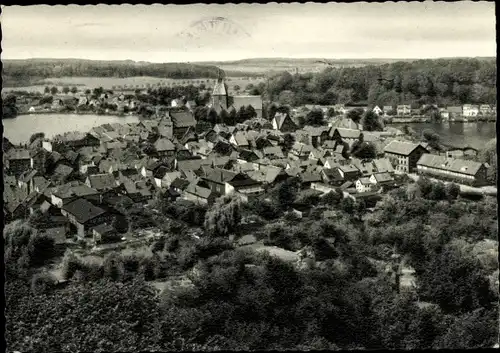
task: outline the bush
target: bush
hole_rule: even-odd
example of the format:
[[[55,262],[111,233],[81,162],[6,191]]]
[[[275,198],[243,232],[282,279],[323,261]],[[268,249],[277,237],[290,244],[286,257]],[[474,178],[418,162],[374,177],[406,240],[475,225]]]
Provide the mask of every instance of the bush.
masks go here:
[[[77,257],[74,253],[69,250],[67,250],[63,258],[62,263],[62,271],[61,269],[63,279],[66,280],[70,280],[74,275],[76,271],[82,269],[82,263],[81,259]]]
[[[48,292],[54,289],[57,283],[57,279],[51,274],[47,272],[41,272],[43,273],[38,273],[33,276],[31,282],[31,289],[34,294],[43,294]]]
[[[104,276],[114,281],[121,281],[124,277],[125,272],[122,257],[117,253],[112,253],[106,257],[103,264],[104,270]]]

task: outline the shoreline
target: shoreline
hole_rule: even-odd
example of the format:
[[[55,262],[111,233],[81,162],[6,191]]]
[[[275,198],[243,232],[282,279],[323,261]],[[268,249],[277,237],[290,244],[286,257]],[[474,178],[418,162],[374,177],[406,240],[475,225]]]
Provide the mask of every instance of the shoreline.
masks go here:
[[[103,113],[99,114],[95,112],[66,112],[46,111],[39,111],[35,112],[26,112],[18,113],[15,117],[5,118],[3,119],[14,119],[21,116],[38,115],[48,115],[52,114],[63,115],[86,115],[107,116],[112,116],[122,118],[122,117],[135,116],[139,117],[139,115],[137,114],[129,114],[131,113],[120,115],[121,114]]]

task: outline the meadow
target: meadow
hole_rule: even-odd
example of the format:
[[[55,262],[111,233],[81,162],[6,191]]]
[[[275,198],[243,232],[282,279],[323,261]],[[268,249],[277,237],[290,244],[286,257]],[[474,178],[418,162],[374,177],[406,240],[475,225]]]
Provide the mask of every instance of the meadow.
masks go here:
[[[174,79],[145,76],[138,76],[136,77],[119,78],[103,77],[71,77],[49,78],[41,80],[30,86],[18,87],[3,87],[4,91],[16,91],[43,92],[46,86],[50,87],[54,86],[61,88],[64,86],[76,86],[79,90],[92,89],[99,87],[103,87],[104,89],[115,90],[125,87],[131,89],[141,89],[158,86],[174,86],[178,85],[185,86],[191,84],[197,86],[203,83],[208,87],[213,87],[216,80],[215,78],[185,79]],[[234,91],[234,86],[239,85],[242,89],[251,83],[255,85],[264,81],[264,78],[246,77],[227,77],[226,82],[230,91]]]

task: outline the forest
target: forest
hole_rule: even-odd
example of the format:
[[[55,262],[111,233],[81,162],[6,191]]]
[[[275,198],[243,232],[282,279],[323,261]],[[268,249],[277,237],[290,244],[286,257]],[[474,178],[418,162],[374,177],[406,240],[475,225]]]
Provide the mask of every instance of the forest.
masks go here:
[[[344,199],[333,193],[321,198],[297,187],[293,178],[276,186],[263,198],[245,204],[232,197],[221,198],[211,208],[170,202],[165,194],[155,194],[156,211],[136,205],[119,205],[132,231],[153,225],[163,230],[165,236],[144,249],[126,253],[113,252],[105,256],[103,263],[88,261],[67,249],[62,261],[62,275],[66,282],[60,283],[42,267],[61,254],[51,239],[35,231],[44,217],[33,216],[25,223],[11,223],[4,229],[6,269],[6,341],[9,350],[42,352],[97,351],[259,350],[364,349],[462,349],[492,347],[498,336],[498,285],[493,281],[498,274],[498,256],[481,251],[481,244],[498,239],[496,199],[488,197],[476,201],[460,196],[456,185],[445,185],[424,179],[392,191],[382,197],[375,210],[369,210],[364,202]],[[298,266],[267,254],[235,247],[227,235],[240,232],[249,218],[263,223],[255,235],[266,242],[290,250],[309,249],[315,259]],[[418,286],[412,291],[402,291],[387,266],[397,252],[414,268]],[[179,274],[187,276],[192,284],[157,294],[149,284]],[[308,204],[311,212],[299,220],[288,209]],[[323,210],[335,213],[335,219],[324,219]],[[199,241],[189,235],[192,229],[198,229]]]
[[[131,61],[105,61],[58,59],[35,59],[31,60],[3,60],[3,71],[2,73],[5,86],[10,86],[31,85],[40,80],[47,78],[70,77],[119,77],[117,78],[140,76],[147,76],[176,79],[215,78],[217,77],[219,70],[216,66],[211,66],[198,64],[182,63],[139,63]],[[241,76],[241,71],[234,74]],[[252,74],[242,73],[248,77]],[[225,72],[226,75],[231,75],[231,72]]]
[[[330,105],[338,103],[346,104],[361,103],[372,105],[423,104],[458,105],[469,103],[484,104],[496,104],[496,59],[472,59],[452,59],[420,60],[409,62],[398,62],[381,65],[373,65],[355,68],[327,68],[320,73],[292,74],[286,72],[273,77],[270,81],[267,93],[270,100],[294,106],[306,104],[315,104]]]

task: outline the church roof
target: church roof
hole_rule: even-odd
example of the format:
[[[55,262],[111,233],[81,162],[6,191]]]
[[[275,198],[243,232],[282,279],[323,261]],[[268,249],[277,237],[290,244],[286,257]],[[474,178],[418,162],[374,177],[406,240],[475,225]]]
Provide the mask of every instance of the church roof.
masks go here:
[[[219,95],[227,95],[227,91],[226,86],[223,80],[221,79],[219,79],[215,85],[213,91],[212,96]]]

